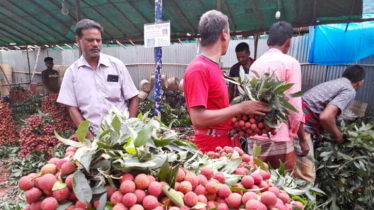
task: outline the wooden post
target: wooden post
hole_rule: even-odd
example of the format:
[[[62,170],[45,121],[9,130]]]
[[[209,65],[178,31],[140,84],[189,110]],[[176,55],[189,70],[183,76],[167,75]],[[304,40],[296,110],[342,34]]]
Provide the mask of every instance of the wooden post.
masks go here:
[[[38,48],[37,57],[36,58],[34,67],[32,75],[30,80],[33,81],[34,76],[36,71],[37,66],[40,53],[41,47]]]
[[[257,57],[258,43],[259,37],[259,33],[255,33],[257,34],[254,34],[254,47],[255,49],[254,52],[255,50],[254,54],[254,58],[256,61]]]
[[[6,75],[2,67],[1,66],[0,64],[0,69],[2,73],[9,88],[9,92],[11,89],[11,87],[7,77],[6,76]]]
[[[221,11],[221,0],[216,0],[217,10],[217,11]]]
[[[31,69],[30,64],[29,51],[29,47],[30,46],[26,45],[27,58],[28,62],[28,67],[29,73],[30,85],[32,83],[31,78]]]

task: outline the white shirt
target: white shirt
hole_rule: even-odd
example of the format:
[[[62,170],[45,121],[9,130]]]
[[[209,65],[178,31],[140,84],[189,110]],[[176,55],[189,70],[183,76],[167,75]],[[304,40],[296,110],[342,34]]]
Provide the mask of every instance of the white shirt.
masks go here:
[[[96,70],[93,69],[88,63],[83,56],[71,65],[66,72],[63,79],[61,88],[57,102],[70,106],[79,108],[83,117],[89,121],[95,132],[97,132],[102,116],[107,114],[112,104],[121,111],[127,109],[127,105],[126,100],[130,99],[138,95],[138,91],[134,84],[126,67],[119,59],[101,53]]]

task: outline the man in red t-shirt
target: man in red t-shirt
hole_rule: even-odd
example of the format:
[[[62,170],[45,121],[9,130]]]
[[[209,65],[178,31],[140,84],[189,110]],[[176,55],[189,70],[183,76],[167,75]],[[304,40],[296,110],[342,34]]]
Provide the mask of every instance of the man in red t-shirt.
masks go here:
[[[199,24],[200,43],[202,48],[201,53],[187,67],[184,77],[184,89],[187,106],[195,131],[195,143],[202,152],[214,151],[216,147],[231,146],[230,139],[228,134],[231,129],[231,118],[238,115],[243,114],[249,115],[254,114],[264,116],[264,112],[269,111],[266,105],[260,102],[248,101],[232,106],[229,106],[228,90],[221,70],[218,63],[222,55],[226,54],[230,39],[230,31],[227,16],[218,11],[212,10],[202,15]]]

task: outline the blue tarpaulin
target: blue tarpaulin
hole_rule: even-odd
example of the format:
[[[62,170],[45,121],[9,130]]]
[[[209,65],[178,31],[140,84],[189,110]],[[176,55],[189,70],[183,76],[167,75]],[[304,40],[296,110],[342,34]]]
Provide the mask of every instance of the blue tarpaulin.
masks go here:
[[[311,32],[310,34],[312,42],[309,57],[309,63],[324,65],[334,65],[351,63],[359,60],[374,54],[374,21],[369,22],[357,23],[350,23],[347,31],[345,31],[348,24],[333,24],[316,26],[315,31],[311,26]]]

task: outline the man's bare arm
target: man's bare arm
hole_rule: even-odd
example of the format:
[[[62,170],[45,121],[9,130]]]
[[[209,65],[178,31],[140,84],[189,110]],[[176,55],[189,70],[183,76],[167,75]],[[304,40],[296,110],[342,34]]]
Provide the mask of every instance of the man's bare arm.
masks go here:
[[[246,101],[239,104],[234,105],[223,109],[217,110],[206,110],[203,106],[191,107],[190,110],[190,114],[192,122],[195,128],[203,128],[217,125],[228,120],[233,117],[241,114],[252,115],[250,114],[264,116],[266,111],[267,113],[269,110],[267,105],[261,102],[250,101]]]
[[[228,91],[229,97],[229,102],[231,102],[233,100],[234,96],[235,88],[235,84],[231,83],[229,83]]]
[[[343,143],[344,141],[344,137],[342,133],[339,130],[336,124],[336,117],[340,111],[340,110],[337,106],[329,104],[330,105],[327,105],[323,112],[319,115],[321,125],[324,129],[326,131],[331,134],[334,139],[336,142],[337,143]]]
[[[80,111],[77,107],[69,106],[68,105],[69,114],[75,125],[78,127],[82,121],[83,122],[85,120],[82,115]],[[87,134],[86,138],[90,139],[94,137],[94,135],[89,131]]]
[[[134,96],[133,98],[129,99],[129,107],[128,107],[130,119],[131,118],[137,117],[138,105],[139,102],[137,101],[139,101],[138,96]]]

